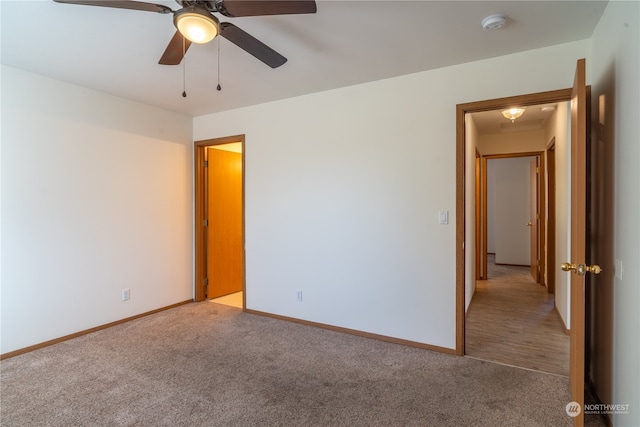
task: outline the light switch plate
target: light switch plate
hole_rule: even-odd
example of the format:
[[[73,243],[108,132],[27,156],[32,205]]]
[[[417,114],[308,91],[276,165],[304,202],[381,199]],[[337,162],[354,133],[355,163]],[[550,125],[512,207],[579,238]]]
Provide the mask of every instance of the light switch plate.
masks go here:
[[[439,213],[439,224],[445,225],[448,224],[449,220],[448,218],[449,214],[448,210],[440,210]]]

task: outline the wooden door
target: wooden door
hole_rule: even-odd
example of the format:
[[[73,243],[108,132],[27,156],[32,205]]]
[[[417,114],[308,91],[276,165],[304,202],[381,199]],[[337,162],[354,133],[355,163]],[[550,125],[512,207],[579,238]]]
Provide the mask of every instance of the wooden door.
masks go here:
[[[537,284],[540,280],[539,261],[539,233],[538,235],[540,217],[539,212],[539,158],[536,157],[530,161],[530,218],[527,224],[530,229],[530,272],[532,277]]]
[[[586,219],[587,207],[587,132],[588,128],[587,117],[588,102],[587,95],[585,71],[585,59],[580,59],[577,63],[571,99],[571,236],[571,259],[569,263],[572,267],[570,283],[571,296],[570,329],[570,378],[571,400],[579,405],[579,413],[573,412],[575,426],[584,426],[585,358],[585,276],[584,267],[587,266],[586,237],[588,232]]]
[[[208,222],[207,233],[207,298],[214,298],[242,291],[243,258],[242,237],[242,154],[209,147],[207,151],[207,218]]]

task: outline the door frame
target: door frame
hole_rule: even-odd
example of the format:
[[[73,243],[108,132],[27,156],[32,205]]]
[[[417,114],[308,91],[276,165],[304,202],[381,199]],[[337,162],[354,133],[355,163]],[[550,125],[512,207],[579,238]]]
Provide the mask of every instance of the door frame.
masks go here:
[[[524,106],[571,101],[571,87],[552,91],[542,92],[460,104],[456,105],[456,346],[455,353],[460,356],[464,356],[465,338],[465,250],[464,246],[465,238],[465,161],[466,136],[465,131],[465,114],[502,109],[515,105]]]
[[[488,280],[487,267],[488,227],[487,206],[487,161],[494,159],[501,159],[527,157],[534,157],[538,159],[539,163],[539,176],[544,177],[545,169],[544,151],[533,151],[531,152],[519,152],[485,155],[481,157],[480,187],[481,187],[480,193],[476,192],[476,199],[481,198],[481,219],[480,221],[481,231],[479,236],[476,232],[476,248],[480,247],[483,252],[480,256],[475,256],[481,260],[482,264],[481,269],[484,273],[480,280]],[[537,244],[540,257],[539,262],[539,279],[537,283],[544,285],[542,272],[545,268],[545,261],[540,248],[545,248],[545,219],[543,214],[545,203],[545,190],[541,184],[537,197],[538,197],[539,223],[537,232],[538,236]]]
[[[195,204],[194,221],[194,257],[195,261],[194,270],[194,298],[196,302],[205,300],[206,290],[205,280],[207,273],[207,228],[205,224],[206,214],[207,170],[205,166],[206,154],[206,148],[212,146],[233,143],[241,143],[242,149],[242,216],[241,220],[242,226],[242,269],[243,311],[246,304],[246,268],[245,241],[245,134],[197,141],[194,142],[194,199]]]

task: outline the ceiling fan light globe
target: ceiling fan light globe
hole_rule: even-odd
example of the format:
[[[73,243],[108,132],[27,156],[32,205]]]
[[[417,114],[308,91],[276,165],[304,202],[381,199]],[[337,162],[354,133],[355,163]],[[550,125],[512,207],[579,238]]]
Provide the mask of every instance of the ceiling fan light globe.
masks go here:
[[[214,17],[206,12],[195,9],[188,9],[175,14],[174,23],[176,27],[183,36],[194,43],[206,43],[214,39],[218,33],[218,24]]]

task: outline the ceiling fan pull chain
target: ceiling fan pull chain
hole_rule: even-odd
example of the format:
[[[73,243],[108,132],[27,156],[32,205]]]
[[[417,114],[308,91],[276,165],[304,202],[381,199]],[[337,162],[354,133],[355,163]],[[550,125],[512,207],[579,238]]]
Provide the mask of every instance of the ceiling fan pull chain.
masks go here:
[[[216,89],[221,92],[220,77],[220,37],[217,37],[217,57],[218,55],[217,62],[217,78],[218,82]]]
[[[186,50],[186,45],[185,47],[186,42],[184,37],[182,37],[183,59],[182,58],[183,70],[183,91],[182,95],[183,97],[187,97],[186,90],[186,56],[185,58]]]

